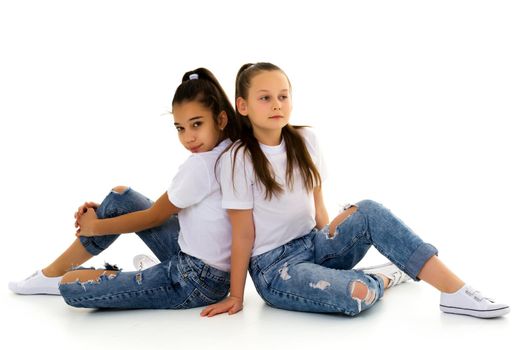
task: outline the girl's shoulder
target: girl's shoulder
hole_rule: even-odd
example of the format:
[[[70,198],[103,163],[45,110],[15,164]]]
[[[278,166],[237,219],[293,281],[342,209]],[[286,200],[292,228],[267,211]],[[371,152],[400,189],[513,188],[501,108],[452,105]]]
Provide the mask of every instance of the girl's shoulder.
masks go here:
[[[225,158],[227,156],[230,158],[237,158],[241,155],[244,155],[248,150],[245,144],[240,140],[236,140],[236,141],[230,144],[226,150],[221,154],[221,158]]]
[[[217,160],[227,147],[231,144],[231,140],[225,140],[211,150],[207,152],[196,153],[192,153],[182,164],[178,170],[187,169],[189,170],[193,169],[201,171],[205,169],[209,172],[213,172],[215,167]]]
[[[221,154],[219,161],[222,167],[240,169],[251,169],[252,165],[250,153],[246,145],[239,140],[233,142],[226,151]]]

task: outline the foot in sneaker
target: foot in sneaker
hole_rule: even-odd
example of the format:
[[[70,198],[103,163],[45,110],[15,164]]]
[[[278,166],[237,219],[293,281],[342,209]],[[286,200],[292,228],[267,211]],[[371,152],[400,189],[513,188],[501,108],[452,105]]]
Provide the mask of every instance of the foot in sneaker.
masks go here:
[[[133,262],[135,269],[139,271],[147,269],[159,263],[159,262],[156,258],[148,256],[149,255],[143,254],[138,254],[140,255],[136,255],[133,259]]]
[[[388,285],[384,288],[390,288],[400,284],[411,280],[411,278],[404,272],[391,262],[375,266],[368,267],[357,269],[367,274],[382,275],[388,279],[389,281]]]
[[[448,313],[466,315],[482,318],[493,318],[502,316],[510,312],[510,308],[508,305],[495,303],[494,301],[486,297],[482,296],[480,292],[465,284],[461,289],[454,293],[441,293],[440,306],[441,311]]]
[[[19,281],[15,281],[9,282],[8,288],[12,291],[17,294],[28,295],[43,294],[52,295],[60,295],[59,286],[62,276],[56,277],[46,277],[42,272],[42,270],[39,270],[27,278],[23,280]]]

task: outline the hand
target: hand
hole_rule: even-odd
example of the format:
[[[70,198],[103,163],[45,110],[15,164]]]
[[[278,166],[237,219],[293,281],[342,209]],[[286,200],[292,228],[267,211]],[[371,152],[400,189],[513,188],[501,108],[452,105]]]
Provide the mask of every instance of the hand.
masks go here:
[[[84,236],[96,236],[95,229],[95,224],[98,220],[94,208],[88,208],[85,213],[84,213],[77,219],[79,228],[77,230],[76,235],[77,237]]]
[[[200,314],[202,316],[212,317],[216,315],[228,312],[229,315],[235,314],[243,309],[243,299],[236,297],[230,296],[220,302],[212,305],[205,308]]]
[[[74,215],[75,221],[75,228],[79,228],[79,224],[78,221],[81,216],[86,212],[88,208],[92,208],[96,210],[100,205],[100,204],[93,202],[86,202],[78,208],[77,213],[76,211]]]

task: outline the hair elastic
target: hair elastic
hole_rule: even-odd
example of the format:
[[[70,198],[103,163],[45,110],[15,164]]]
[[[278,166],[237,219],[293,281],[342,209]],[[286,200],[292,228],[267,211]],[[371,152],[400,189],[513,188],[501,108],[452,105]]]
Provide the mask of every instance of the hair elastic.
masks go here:
[[[199,77],[200,76],[196,73],[191,74],[189,76],[189,80],[197,80]]]

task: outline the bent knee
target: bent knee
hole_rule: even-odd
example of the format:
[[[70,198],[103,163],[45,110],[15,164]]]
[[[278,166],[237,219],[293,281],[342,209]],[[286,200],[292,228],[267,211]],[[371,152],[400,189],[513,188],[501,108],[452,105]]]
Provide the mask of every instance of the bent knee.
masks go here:
[[[356,300],[360,302],[363,302],[368,305],[372,304],[375,300],[376,294],[375,296],[375,291],[370,289],[364,282],[358,280],[352,282],[350,288],[351,295],[352,299]]]
[[[126,191],[129,187],[127,186],[117,186],[112,189],[112,192],[116,193],[121,194]]]
[[[351,206],[351,207],[345,210],[335,217],[329,225],[329,235],[330,237],[334,237],[336,228],[346,219],[352,215],[357,211],[358,207],[354,205]]]
[[[368,199],[364,199],[366,200],[363,200],[358,203],[359,207],[365,209],[365,210],[374,209],[383,208],[383,205],[373,200]]]

